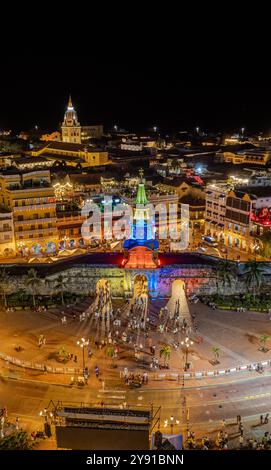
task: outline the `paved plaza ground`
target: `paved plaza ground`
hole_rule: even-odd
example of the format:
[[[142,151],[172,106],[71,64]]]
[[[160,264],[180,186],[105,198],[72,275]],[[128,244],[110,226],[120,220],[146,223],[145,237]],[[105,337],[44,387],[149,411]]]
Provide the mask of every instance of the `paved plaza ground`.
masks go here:
[[[108,378],[119,377],[120,372],[125,366],[131,370],[150,371],[149,367],[152,357],[149,346],[151,344],[156,346],[156,355],[162,367],[164,362],[159,357],[159,351],[164,344],[169,344],[172,348],[169,371],[176,371],[181,373],[183,369],[183,352],[180,346],[175,349],[176,338],[182,339],[181,333],[175,335],[171,332],[160,333],[157,329],[160,308],[166,304],[165,300],[150,301],[149,316],[153,325],[148,338],[141,334],[138,342],[143,344],[143,352],[144,370],[142,361],[136,361],[134,351],[134,345],[119,341],[120,351],[115,362],[117,367],[113,369],[111,360],[106,355],[106,346],[100,349],[96,347],[94,343],[97,338],[97,327],[92,319],[87,319],[79,323],[79,314],[86,309],[91,300],[86,300],[83,304],[68,308],[61,308],[41,313],[23,310],[12,312],[0,311],[0,321],[1,335],[0,352],[24,361],[32,361],[36,363],[50,365],[54,367],[82,367],[82,351],[76,342],[82,337],[90,340],[92,355],[89,359],[86,350],[86,364],[89,368],[93,377],[95,364],[100,367],[102,374],[106,372]],[[218,310],[214,310],[204,304],[198,303],[189,305],[191,313],[196,315],[197,327],[197,333],[192,332],[191,337],[195,342],[189,349],[188,360],[190,364],[190,371],[218,370],[266,360],[271,358],[271,350],[265,353],[260,350],[259,337],[264,334],[271,336],[271,322],[267,314],[254,312],[238,312]],[[62,346],[69,352],[77,356],[77,362],[70,360],[64,364],[58,361],[57,354]],[[214,365],[210,362],[213,358],[212,347],[219,347],[219,364]],[[123,330],[129,333],[127,326],[128,319],[124,316],[122,320],[122,326],[118,328],[120,337]],[[40,348],[37,341],[41,333],[46,339],[46,344]],[[123,306],[123,301],[115,300],[113,304],[115,310]],[[67,317],[67,325],[62,325],[61,320],[63,310]],[[202,338],[202,343],[196,344],[198,337]],[[19,352],[15,349],[19,346],[23,349]],[[63,377],[54,380],[70,380]],[[76,313],[76,320],[71,316]],[[2,361],[0,367],[6,364]]]
[[[180,425],[174,431],[186,432],[185,411],[182,401],[185,396],[190,410],[190,428],[194,430],[199,439],[205,432],[214,439],[221,426],[221,419],[226,418],[226,428],[230,439],[229,448],[238,446],[239,433],[234,419],[239,412],[244,418],[244,431],[245,437],[251,436],[260,439],[267,430],[271,431],[270,425],[258,426],[260,414],[270,412],[271,383],[271,372],[269,368],[265,369],[263,374],[248,371],[232,375],[186,380],[184,384],[180,381],[166,379],[158,380],[156,376],[166,371],[162,368],[152,374],[149,367],[152,357],[149,348],[149,339],[156,348],[156,356],[162,365],[164,361],[159,358],[159,351],[163,344],[172,344],[169,372],[178,371],[182,374],[183,360],[183,353],[179,346],[176,350],[173,345],[176,340],[172,331],[160,333],[158,330],[160,309],[167,304],[168,299],[150,301],[148,314],[152,325],[148,339],[141,333],[138,341],[144,344],[144,363],[135,359],[134,346],[119,341],[120,350],[116,364],[117,368],[112,368],[112,360],[105,355],[106,347],[97,348],[94,343],[100,331],[99,325],[91,318],[79,322],[79,316],[94,300],[89,298],[81,304],[68,307],[62,307],[44,312],[21,310],[13,312],[0,311],[0,321],[1,335],[0,352],[22,360],[26,360],[55,367],[64,367],[57,361],[57,353],[62,345],[70,352],[77,355],[77,364],[71,359],[65,367],[82,367],[82,351],[76,343],[82,337],[89,338],[93,355],[85,360],[90,372],[90,377],[86,386],[71,385],[71,375],[46,373],[37,370],[27,369],[0,360],[0,403],[8,408],[11,422],[15,423],[15,417],[19,416],[22,427],[30,431],[42,429],[43,422],[38,413],[52,400],[62,400],[76,403],[80,401],[97,405],[103,402],[109,406],[124,406],[123,403],[140,406],[152,404],[161,407],[161,427],[164,432],[168,432],[163,423],[172,415],[180,420]],[[267,314],[254,312],[236,312],[213,309],[201,303],[189,304],[190,312],[196,315],[198,333],[192,332],[192,337],[201,336],[203,340],[201,344],[194,343],[189,352],[188,358],[192,371],[221,369],[271,359],[271,350],[266,353],[260,351],[259,337],[264,334],[271,336],[271,322]],[[129,389],[119,374],[126,367],[134,373],[148,370],[150,382],[139,389]],[[113,307],[115,312],[120,308],[122,325],[119,329],[121,334],[123,330],[128,331],[124,300],[114,298]],[[211,365],[212,353],[210,349],[215,346],[220,350],[219,365]],[[55,448],[55,441],[46,439],[38,443],[38,448]],[[46,344],[39,349],[38,340],[41,333],[46,337]],[[101,377],[97,379],[94,372],[95,364],[101,368]],[[62,325],[61,320],[64,311],[67,318],[67,325]],[[19,352],[15,349],[19,346],[23,349]]]

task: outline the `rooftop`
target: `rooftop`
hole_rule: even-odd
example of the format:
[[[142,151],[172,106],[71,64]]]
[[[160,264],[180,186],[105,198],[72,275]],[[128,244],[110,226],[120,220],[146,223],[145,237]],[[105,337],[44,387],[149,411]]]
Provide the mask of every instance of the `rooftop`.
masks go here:
[[[63,142],[53,141],[46,145],[45,148],[48,148],[54,150],[59,150],[75,152],[85,152],[86,150],[89,152],[104,152],[104,150],[100,148],[91,147],[91,146],[84,144],[80,144]]]

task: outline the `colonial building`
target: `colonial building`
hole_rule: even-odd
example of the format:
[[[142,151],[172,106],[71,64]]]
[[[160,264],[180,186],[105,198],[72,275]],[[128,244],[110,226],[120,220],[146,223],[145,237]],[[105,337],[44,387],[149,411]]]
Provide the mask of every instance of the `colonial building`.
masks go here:
[[[205,234],[211,236],[220,242],[224,242],[225,217],[226,211],[226,200],[227,194],[230,188],[226,183],[218,183],[214,184],[207,184],[206,189],[205,221]]]
[[[0,208],[0,256],[4,256],[15,255],[15,240],[14,235],[13,216],[12,212],[1,207]]]
[[[159,190],[167,191],[169,193],[174,193],[178,195],[180,199],[186,195],[191,194],[195,197],[205,198],[205,193],[203,185],[197,183],[194,178],[178,177],[173,178],[164,178],[164,180],[156,185]]]
[[[271,155],[271,151],[264,149],[260,149],[256,149],[248,150],[244,150],[237,152],[217,152],[216,156],[222,158],[223,161],[227,163],[238,164],[245,164],[261,166],[265,166],[270,159]]]
[[[101,139],[101,138],[103,135],[103,125],[93,125],[91,126],[81,126],[81,141],[84,142],[82,143],[87,142],[92,139]]]
[[[31,171],[20,171],[13,169],[2,172],[0,176],[1,198],[1,202],[9,211],[13,213],[15,244],[16,250],[22,254],[30,254],[53,253],[57,250],[58,234],[56,224],[56,204],[54,190],[51,184],[49,170]]]
[[[200,229],[204,226],[205,204],[205,199],[197,197],[193,197],[193,196],[188,194],[181,199],[180,204],[188,204],[189,206],[189,220],[190,228],[193,229]]]
[[[271,206],[271,187],[254,187],[252,188],[241,188],[238,190],[231,190],[228,194],[226,201],[225,228],[225,242],[227,246],[232,247],[245,252],[253,253],[257,245],[257,237],[260,233],[260,229],[258,230],[257,225],[264,225],[263,222],[265,218],[267,226],[271,223],[268,219],[267,214]]]
[[[78,143],[73,143],[61,142],[53,141],[55,142],[50,142],[41,148],[32,150],[31,153],[32,156],[42,156],[50,160],[55,164],[65,161],[70,165],[75,166],[80,166],[82,167],[105,165],[109,163],[108,156],[108,152],[102,149],[89,146]]]

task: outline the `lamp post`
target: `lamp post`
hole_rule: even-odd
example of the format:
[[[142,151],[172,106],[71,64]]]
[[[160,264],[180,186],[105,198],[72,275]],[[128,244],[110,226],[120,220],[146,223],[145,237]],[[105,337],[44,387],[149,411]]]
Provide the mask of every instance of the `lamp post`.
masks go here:
[[[89,345],[89,340],[84,339],[86,338],[81,338],[77,343],[82,349],[83,366],[83,374],[84,376],[85,368],[85,355],[84,353],[85,347]]]
[[[176,419],[175,419],[173,415],[171,415],[169,420],[167,419],[164,420],[164,426],[165,428],[170,424],[171,432],[172,435],[173,433],[173,429],[174,425],[179,425],[180,421]],[[170,421],[170,423],[168,422]]]
[[[189,347],[193,345],[193,341],[191,341],[187,336],[184,341],[181,341],[181,345],[182,345],[184,350],[185,358],[184,370],[186,371],[188,368],[188,357]]]
[[[52,436],[51,427],[52,420],[54,415],[53,414],[53,413],[48,411],[47,408],[44,408],[44,409],[40,411],[39,415],[44,418],[44,432],[46,436],[50,438]]]

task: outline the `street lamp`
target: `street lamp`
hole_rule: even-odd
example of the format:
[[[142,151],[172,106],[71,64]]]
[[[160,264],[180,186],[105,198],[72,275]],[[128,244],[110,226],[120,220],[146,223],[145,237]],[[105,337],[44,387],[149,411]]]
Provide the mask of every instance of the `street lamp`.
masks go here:
[[[89,345],[89,340],[84,340],[86,339],[82,338],[76,343],[82,348],[83,362],[83,375],[85,371],[85,358],[84,351],[85,347]]]
[[[52,436],[51,427],[51,423],[54,415],[53,414],[53,413],[48,411],[47,408],[44,408],[44,409],[40,411],[39,415],[44,418],[44,432],[47,437],[51,437]]]
[[[170,416],[170,422],[171,434],[173,434],[173,429],[174,425],[179,425],[180,421],[176,419],[176,421],[173,415]],[[164,427],[166,428],[168,426],[169,420],[167,419],[165,419],[164,422]]]
[[[188,368],[188,357],[189,347],[193,345],[193,341],[191,341],[187,336],[184,341],[181,341],[181,345],[183,346],[184,350],[185,357],[185,361],[184,370],[187,370]]]

